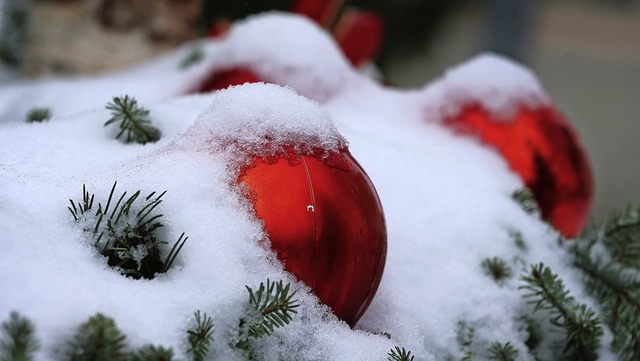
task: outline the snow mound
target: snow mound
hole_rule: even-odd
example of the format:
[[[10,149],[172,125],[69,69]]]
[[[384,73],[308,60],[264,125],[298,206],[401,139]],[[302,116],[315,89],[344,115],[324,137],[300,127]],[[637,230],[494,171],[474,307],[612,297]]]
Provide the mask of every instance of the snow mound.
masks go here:
[[[290,88],[272,84],[254,83],[233,87],[216,92],[209,108],[199,116],[195,123],[184,136],[177,139],[175,145],[199,151],[219,152],[225,150],[237,158],[266,157],[284,153],[286,147],[291,147],[301,154],[311,154],[318,150],[326,154],[346,147],[346,140],[341,136],[331,120],[330,114],[317,103],[298,94]]]
[[[505,57],[490,53],[483,53],[447,71],[444,76],[428,85],[423,91],[423,95],[428,113],[436,115],[440,119],[456,115],[462,108],[471,104],[480,104],[497,120],[511,120],[521,107],[537,108],[551,102],[534,73],[530,70]]]

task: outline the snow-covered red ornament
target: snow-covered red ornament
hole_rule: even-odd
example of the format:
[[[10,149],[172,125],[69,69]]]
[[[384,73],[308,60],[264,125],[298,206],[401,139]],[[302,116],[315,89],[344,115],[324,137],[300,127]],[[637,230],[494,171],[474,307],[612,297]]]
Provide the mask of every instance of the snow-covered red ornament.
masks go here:
[[[238,68],[233,68],[218,70],[207,77],[197,88],[195,92],[198,93],[205,93],[227,88],[234,85],[241,85],[247,83],[254,83],[262,81],[254,72],[245,68],[237,67]]]
[[[476,135],[482,142],[497,149],[509,164],[512,170],[519,174],[525,184],[531,191],[541,211],[543,218],[547,219],[565,237],[572,238],[580,234],[588,218],[593,194],[593,182],[589,162],[576,134],[563,116],[553,106],[542,106],[536,109],[521,107],[514,117],[508,121],[497,120],[484,108],[478,103],[466,105],[459,114],[446,119],[443,123],[461,132]]]
[[[558,111],[533,72],[508,58],[489,53],[479,55],[447,71],[444,76],[425,89],[422,95],[425,102],[427,114],[433,115],[446,126],[458,132],[475,136],[483,143],[497,150],[508,163],[511,169],[520,176],[524,183],[531,191],[540,209],[543,218],[547,220],[565,237],[572,238],[580,234],[588,218],[593,196],[593,182],[589,161],[577,135],[569,123]]]
[[[386,227],[382,208],[374,187],[365,172],[346,149],[324,155],[321,151],[306,156],[289,148],[286,156],[254,159],[251,164],[243,169],[238,181],[246,187],[257,216],[263,221],[271,246],[286,269],[310,287],[323,303],[331,307],[338,317],[353,326],[363,314],[374,297],[383,273],[386,255]]]

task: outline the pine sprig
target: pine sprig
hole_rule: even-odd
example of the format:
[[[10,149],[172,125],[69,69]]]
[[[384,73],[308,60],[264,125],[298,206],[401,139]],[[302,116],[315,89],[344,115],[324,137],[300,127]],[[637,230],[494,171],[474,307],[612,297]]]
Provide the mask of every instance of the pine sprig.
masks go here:
[[[174,356],[173,349],[169,348],[165,348],[161,346],[150,345],[146,345],[131,353],[127,361],[172,361]]]
[[[539,214],[540,210],[532,192],[527,188],[522,188],[513,192],[511,196],[513,200],[517,202],[526,213],[531,214]]]
[[[502,284],[506,281],[511,278],[513,273],[510,267],[505,260],[499,257],[494,257],[483,260],[481,266],[485,274],[493,279],[497,284]]]
[[[156,231],[163,226],[162,219],[164,215],[154,212],[161,203],[166,190],[158,195],[154,191],[145,197],[140,197],[140,190],[128,197],[126,190],[116,201],[114,197],[117,182],[115,182],[104,207],[101,203],[94,209],[94,194],[90,194],[83,184],[83,197],[82,202],[69,201],[71,205],[68,209],[76,222],[83,224],[85,231],[91,233],[95,240],[94,245],[103,256],[107,257],[110,266],[120,269],[122,274],[136,279],[143,278],[151,279],[155,277],[156,273],[166,273],[171,267],[188,238],[183,233],[173,245],[167,256],[162,260],[160,254],[160,246],[169,242],[158,240]]]
[[[471,361],[475,354],[472,349],[472,347],[475,337],[475,328],[464,321],[459,321],[456,325],[456,338],[460,352],[463,354],[461,361]]]
[[[119,123],[119,132],[116,136],[116,139],[120,139],[121,136],[125,136],[124,143],[136,142],[142,144],[149,142],[154,142],[160,139],[161,133],[157,128],[152,125],[149,116],[149,110],[139,107],[136,99],[126,95],[123,97],[114,97],[112,102],[107,104],[106,108],[111,111],[112,117],[103,125],[107,126],[117,122]]]
[[[68,343],[66,357],[70,361],[105,361],[124,360],[126,356],[126,338],[117,327],[114,320],[99,313],[93,316],[79,327],[72,340]]]
[[[403,347],[396,346],[388,352],[388,356],[387,360],[390,361],[413,361],[415,356],[411,355],[411,351],[408,351]]]
[[[541,263],[532,266],[529,272],[520,279],[526,283],[519,288],[527,291],[523,298],[528,299],[528,303],[534,306],[534,311],[547,311],[551,316],[550,320],[551,324],[565,331],[565,345],[563,353],[570,356],[574,359],[585,360],[596,360],[596,351],[599,346],[603,332],[599,320],[594,312],[585,305],[579,304],[570,296],[561,279],[546,266]]]
[[[294,297],[297,291],[290,292],[290,283],[284,285],[283,281],[271,282],[268,278],[266,285],[261,283],[257,291],[247,286],[246,287],[249,294],[249,305],[256,311],[258,316],[250,325],[248,329],[248,336],[254,338],[259,338],[272,334],[275,329],[282,327],[288,324],[292,321],[292,315],[297,313],[296,309],[299,305]]]
[[[191,355],[193,361],[203,361],[208,353],[210,344],[213,340],[214,324],[213,319],[206,314],[199,311],[196,311],[194,315],[195,317],[196,323],[195,327],[187,330],[188,340],[189,345],[188,354]]]
[[[39,344],[34,336],[34,327],[31,321],[15,312],[11,312],[9,319],[1,324],[0,353],[0,361],[30,361],[34,360],[33,354],[38,350]]]
[[[27,123],[42,122],[43,122],[50,119],[52,115],[51,109],[46,107],[37,107],[32,109],[27,113],[26,120]]]
[[[600,315],[613,334],[612,349],[617,353],[622,361],[640,360],[640,270],[638,265],[640,261],[638,248],[640,247],[640,213],[636,210],[628,209],[622,213],[615,214],[606,222],[601,225],[592,225],[584,235],[574,243],[572,250],[575,257],[574,261],[576,266],[584,272],[587,292],[599,302],[601,311]]]
[[[515,361],[517,358],[519,353],[517,349],[509,342],[505,343],[495,342],[489,347],[488,351],[489,355],[488,360],[505,361]]]

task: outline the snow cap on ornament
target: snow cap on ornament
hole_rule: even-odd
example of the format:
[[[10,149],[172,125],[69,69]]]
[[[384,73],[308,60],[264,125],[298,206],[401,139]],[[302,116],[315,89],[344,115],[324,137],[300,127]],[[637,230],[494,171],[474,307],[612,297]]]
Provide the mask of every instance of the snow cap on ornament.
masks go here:
[[[257,83],[233,87],[216,93],[211,107],[203,114],[178,143],[203,151],[225,154],[238,171],[237,184],[251,203],[256,216],[262,221],[271,247],[286,270],[308,285],[323,303],[331,307],[337,316],[352,326],[363,315],[375,294],[382,276],[386,255],[386,226],[381,204],[372,182],[361,167],[348,151],[346,142],[332,123],[329,114],[316,103],[297,94],[290,89],[271,84]]]
[[[503,57],[485,53],[447,72],[444,77],[426,88],[423,93],[428,119],[438,121],[459,133],[475,136],[483,143],[496,149],[509,164],[510,168],[519,175],[525,184],[531,191],[540,208],[543,218],[547,219],[565,237],[572,238],[580,234],[588,218],[593,195],[593,180],[588,158],[575,132],[568,121],[560,114],[531,71]]]
[[[242,21],[234,23],[216,51],[216,61],[211,64],[211,69],[201,82],[194,87],[194,92],[206,92],[244,83],[260,81],[290,86],[303,96],[318,101],[325,101],[335,94],[355,76],[352,72],[347,61],[331,37],[319,26],[303,16],[276,12],[270,12],[252,16]]]

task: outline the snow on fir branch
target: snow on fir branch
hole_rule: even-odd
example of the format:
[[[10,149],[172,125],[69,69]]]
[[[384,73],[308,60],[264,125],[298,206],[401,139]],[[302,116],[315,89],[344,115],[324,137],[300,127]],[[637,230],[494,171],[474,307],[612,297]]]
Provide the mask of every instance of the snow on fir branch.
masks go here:
[[[0,353],[0,361],[32,361],[34,352],[39,348],[39,344],[34,335],[34,326],[29,320],[21,316],[15,312],[11,312],[9,319],[1,324]]]
[[[499,257],[492,257],[484,260],[481,264],[484,273],[493,279],[497,283],[501,285],[512,277],[513,273],[512,269],[505,260]]]
[[[73,336],[62,349],[62,360],[71,361],[172,361],[174,357],[174,349],[148,344],[136,349],[130,349],[126,335],[121,332],[113,319],[98,312],[79,326]],[[275,328],[284,327],[292,321],[292,316],[299,305],[298,300],[293,297],[297,291],[290,292],[291,287],[290,283],[285,284],[281,281],[275,282],[267,281],[267,287],[262,282],[256,292],[246,285],[249,295],[246,307],[247,313],[238,324],[246,323],[247,319],[255,318],[256,310],[261,317],[248,329],[253,338],[269,337]],[[14,312],[12,312],[8,321],[2,322],[2,339],[0,339],[0,361],[32,361],[39,345],[34,336],[34,326],[30,321]],[[195,311],[195,325],[186,331],[188,347],[186,351],[190,361],[203,361],[210,358],[210,344],[213,340],[214,320],[207,314]],[[249,351],[247,342],[246,348],[236,346],[238,352],[253,361],[254,357]]]
[[[46,107],[36,107],[32,109],[27,113],[26,117],[26,121],[27,123],[31,123],[38,122],[38,123],[46,121],[50,119],[52,115],[51,109]]]
[[[600,315],[603,321],[613,333],[612,348],[620,357],[622,361],[640,360],[640,209],[628,209],[624,212],[612,214],[609,219],[601,224],[595,224],[590,226],[581,238],[575,240],[572,249],[575,259],[575,265],[582,270],[585,276],[586,291],[598,302],[601,311]]]
[[[162,259],[160,246],[169,243],[158,239],[157,230],[164,226],[162,222],[163,215],[154,212],[161,202],[166,190],[158,195],[155,191],[144,197],[140,197],[140,190],[128,197],[126,191],[116,200],[114,196],[117,182],[114,183],[105,206],[100,203],[94,208],[94,194],[90,194],[83,184],[83,197],[82,202],[69,201],[71,205],[68,209],[76,222],[82,225],[85,232],[90,233],[94,239],[94,245],[103,256],[107,257],[109,266],[118,269],[123,275],[137,279],[143,278],[152,279],[158,273],[166,273],[172,266],[177,256],[188,239],[183,232],[173,245],[164,259]]]
[[[597,360],[597,352],[603,332],[600,322],[595,312],[583,304],[578,304],[565,287],[561,279],[542,263],[531,265],[530,269],[521,279],[525,284],[519,288],[526,291],[524,297],[534,308],[534,312],[539,311],[547,312],[550,316],[550,323],[557,328],[563,330],[565,335],[565,345],[562,352],[569,360]]]
[[[517,190],[513,192],[511,196],[513,200],[517,202],[526,213],[533,214],[538,214],[540,213],[538,205],[532,193],[529,189],[525,187]]]
[[[272,282],[267,278],[266,286],[261,282],[256,292],[251,288],[246,286],[249,295],[249,299],[247,317],[241,319],[239,323],[239,331],[238,340],[235,344],[235,347],[244,351],[244,355],[253,360],[250,350],[250,340],[260,338],[271,335],[275,329],[282,327],[290,323],[299,306],[298,300],[293,298],[297,291],[290,292],[290,283],[284,285],[282,281]]]
[[[210,344],[213,340],[214,324],[213,319],[207,315],[202,313],[198,310],[194,315],[196,324],[195,327],[187,330],[189,347],[187,353],[191,355],[193,361],[203,361],[208,353]]]
[[[396,346],[388,352],[388,361],[413,361],[415,357],[411,355],[411,351],[408,351],[403,347]]]
[[[108,126],[114,123],[118,123],[119,131],[116,136],[117,139],[124,135],[124,143],[136,142],[142,144],[149,142],[154,142],[160,139],[161,135],[160,130],[153,126],[149,117],[149,110],[138,106],[137,100],[127,95],[123,97],[114,97],[113,101],[107,104],[106,108],[111,111],[112,116],[103,126]]]
[[[498,361],[515,361],[517,358],[519,353],[517,349],[510,344],[509,342],[505,343],[496,342],[491,345],[489,349],[488,348],[489,355],[488,359]]]

